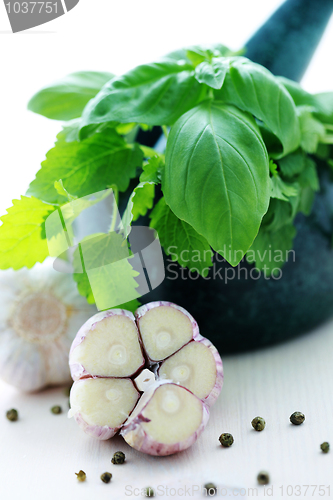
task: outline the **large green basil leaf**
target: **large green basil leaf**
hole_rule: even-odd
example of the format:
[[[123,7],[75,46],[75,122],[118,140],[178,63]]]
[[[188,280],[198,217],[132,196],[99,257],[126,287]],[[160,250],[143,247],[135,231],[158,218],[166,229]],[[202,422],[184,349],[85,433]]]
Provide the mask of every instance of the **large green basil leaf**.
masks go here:
[[[184,113],[197,104],[201,98],[202,93],[205,89],[198,83],[194,76],[194,65],[185,62],[170,59],[155,63],[138,66],[124,75],[115,78],[105,86],[94,99],[90,101],[83,113],[83,127],[92,123],[99,123],[110,121],[145,123],[149,125],[169,125],[173,123]]]
[[[276,135],[281,142],[283,147],[283,154],[277,151],[272,153],[272,156],[276,158],[283,156],[297,148],[300,142],[300,132],[298,119],[295,105],[290,95],[285,88],[268,70],[261,66],[250,61],[243,57],[229,58],[229,70],[226,76],[221,90],[215,92],[216,97],[228,103],[234,104],[242,110],[250,112],[257,118],[263,121],[268,128]]]
[[[112,79],[114,75],[110,73],[102,72],[87,71],[73,73],[58,81],[42,89],[31,98],[28,104],[28,109],[51,119],[60,120],[70,120],[79,117],[88,101],[98,93],[105,83]]]
[[[67,201],[64,197],[59,195],[54,186],[54,182],[61,179],[66,190],[76,196],[81,197],[103,190],[112,185],[116,185],[120,191],[126,191],[131,178],[136,177],[136,168],[142,166],[143,154],[138,145],[128,145],[124,139],[113,129],[108,128],[81,142],[66,142],[66,135],[62,132],[57,136],[58,140],[53,148],[46,154],[46,159],[42,164],[42,168],[37,172],[36,177],[29,186],[28,193],[50,203],[63,203]]]
[[[268,208],[270,193],[268,154],[255,121],[250,115],[233,106],[207,100],[181,117],[171,129],[166,147],[166,164],[162,174],[162,187],[166,202],[177,216],[188,223],[200,234],[205,237],[210,245],[233,265],[237,265],[253,241],[258,231],[263,216]]]

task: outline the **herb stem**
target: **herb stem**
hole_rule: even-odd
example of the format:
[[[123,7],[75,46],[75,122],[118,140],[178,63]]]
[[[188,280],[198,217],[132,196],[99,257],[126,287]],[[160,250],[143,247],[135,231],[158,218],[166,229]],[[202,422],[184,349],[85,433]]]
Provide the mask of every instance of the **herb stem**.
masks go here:
[[[162,125],[162,129],[164,134],[167,139],[169,134],[168,129],[166,125]]]
[[[114,231],[115,229],[117,218],[118,211],[118,207],[119,191],[116,185],[113,185],[112,188],[114,196],[112,211],[112,216],[111,223],[109,231],[110,233]]]

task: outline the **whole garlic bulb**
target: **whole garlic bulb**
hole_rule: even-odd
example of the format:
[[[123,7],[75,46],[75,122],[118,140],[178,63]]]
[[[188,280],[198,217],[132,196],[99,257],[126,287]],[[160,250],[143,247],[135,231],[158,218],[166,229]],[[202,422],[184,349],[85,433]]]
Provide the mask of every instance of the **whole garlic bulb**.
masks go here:
[[[72,275],[55,271],[52,266],[53,259],[48,259],[42,264],[37,264],[30,270],[24,268],[18,271],[8,270],[0,272],[0,378],[23,391],[36,391],[48,385],[63,385],[71,381],[68,363],[68,355],[71,344],[79,328],[96,310],[95,306],[87,304],[86,299],[79,295]]]

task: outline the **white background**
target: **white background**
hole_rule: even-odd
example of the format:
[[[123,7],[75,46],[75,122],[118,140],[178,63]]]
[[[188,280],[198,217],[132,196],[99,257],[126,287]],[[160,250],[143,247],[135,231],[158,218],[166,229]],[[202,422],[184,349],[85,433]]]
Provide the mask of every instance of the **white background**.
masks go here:
[[[23,419],[14,425],[6,421],[0,425],[0,499],[73,499],[124,498],[124,484],[169,484],[181,477],[195,484],[209,481],[238,486],[254,487],[259,469],[269,469],[274,487],[274,497],[280,496],[279,485],[316,484],[329,485],[332,478],[333,452],[323,456],[318,445],[325,440],[333,441],[332,379],[333,325],[329,323],[314,333],[277,347],[225,359],[225,387],[212,415],[207,432],[191,450],[172,458],[158,459],[142,456],[122,444],[119,438],[114,442],[98,443],[82,434],[73,421],[68,422],[64,415],[54,416],[49,413],[50,406],[57,403],[66,404],[60,391],[51,391],[33,396],[22,396],[8,386],[0,384],[0,417],[10,406],[19,407]],[[30,97],[43,86],[71,72],[81,70],[100,70],[121,73],[140,63],[148,62],[174,49],[192,44],[219,42],[238,50],[281,2],[276,0],[227,0],[195,2],[186,0],[150,1],[80,0],[79,5],[67,14],[41,27],[19,34],[12,35],[4,6],[0,3],[0,169],[0,213],[11,205],[11,199],[23,195],[60,128],[60,123],[50,121],[27,111],[26,105]],[[333,90],[332,65],[333,25],[331,21],[313,60],[303,80],[304,87],[311,92]],[[98,476],[110,467],[111,454],[120,447],[128,454],[129,462],[125,468],[113,468],[114,478],[112,485],[102,485]],[[229,450],[221,450],[216,439],[222,431],[235,434],[235,445]],[[266,430],[260,435],[251,430],[250,420],[259,413],[268,421]],[[296,410],[304,411],[308,419],[300,429],[289,425],[289,415]],[[80,468],[87,469],[88,483],[78,485],[73,474]]]
[[[192,0],[169,0],[165,2],[154,0],[80,0],[79,4],[67,14],[45,25],[12,35],[4,4],[0,1],[0,52],[1,56],[0,85],[0,164],[1,170],[0,193],[0,214],[11,205],[11,200],[24,194],[46,153],[50,149],[61,126],[59,122],[53,122],[27,111],[26,106],[30,97],[42,87],[71,72],[82,70],[101,70],[119,74],[140,63],[149,62],[174,49],[193,44],[220,42],[234,49],[241,48],[251,35],[280,4],[280,0],[208,0],[199,3]],[[332,65],[333,29],[332,19],[303,81],[305,88],[313,92],[333,89]]]

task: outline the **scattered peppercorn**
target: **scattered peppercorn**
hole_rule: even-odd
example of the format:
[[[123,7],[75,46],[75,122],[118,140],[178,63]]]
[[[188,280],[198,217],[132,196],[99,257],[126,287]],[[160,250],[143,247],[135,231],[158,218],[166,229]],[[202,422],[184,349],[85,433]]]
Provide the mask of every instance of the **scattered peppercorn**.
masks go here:
[[[154,491],[151,487],[146,487],[145,490],[145,497],[153,497],[155,496]]]
[[[75,473],[77,477],[78,481],[83,482],[86,480],[86,473],[82,470],[81,470],[77,473]]]
[[[62,413],[62,409],[59,405],[55,405],[57,406],[53,406],[51,409],[51,412],[54,414],[60,414]]]
[[[115,464],[123,464],[125,461],[125,454],[123,452],[119,451],[115,452],[111,460],[112,463]]]
[[[100,476],[101,480],[105,483],[109,483],[111,481],[112,475],[111,473],[107,472],[104,473]]]
[[[208,483],[204,485],[204,487],[206,490],[209,496],[215,496],[217,492],[217,488],[215,484],[213,483]]]
[[[251,423],[253,428],[257,431],[261,431],[264,430],[266,424],[265,420],[261,417],[258,416],[253,419]]]
[[[330,446],[328,442],[323,442],[320,446],[320,447],[323,452],[324,453],[328,453]]]
[[[262,485],[266,485],[269,484],[269,476],[267,472],[263,472],[263,471],[259,473],[257,477],[258,484]]]
[[[294,412],[290,417],[290,419],[291,423],[295,425],[299,425],[303,423],[305,419],[305,417],[303,413],[299,412]]]
[[[18,411],[15,409],[11,409],[6,412],[6,416],[8,420],[13,421],[17,421],[18,419]]]
[[[225,447],[229,447],[233,444],[234,440],[233,436],[231,434],[227,433],[224,433],[220,435],[219,440],[222,446]]]

